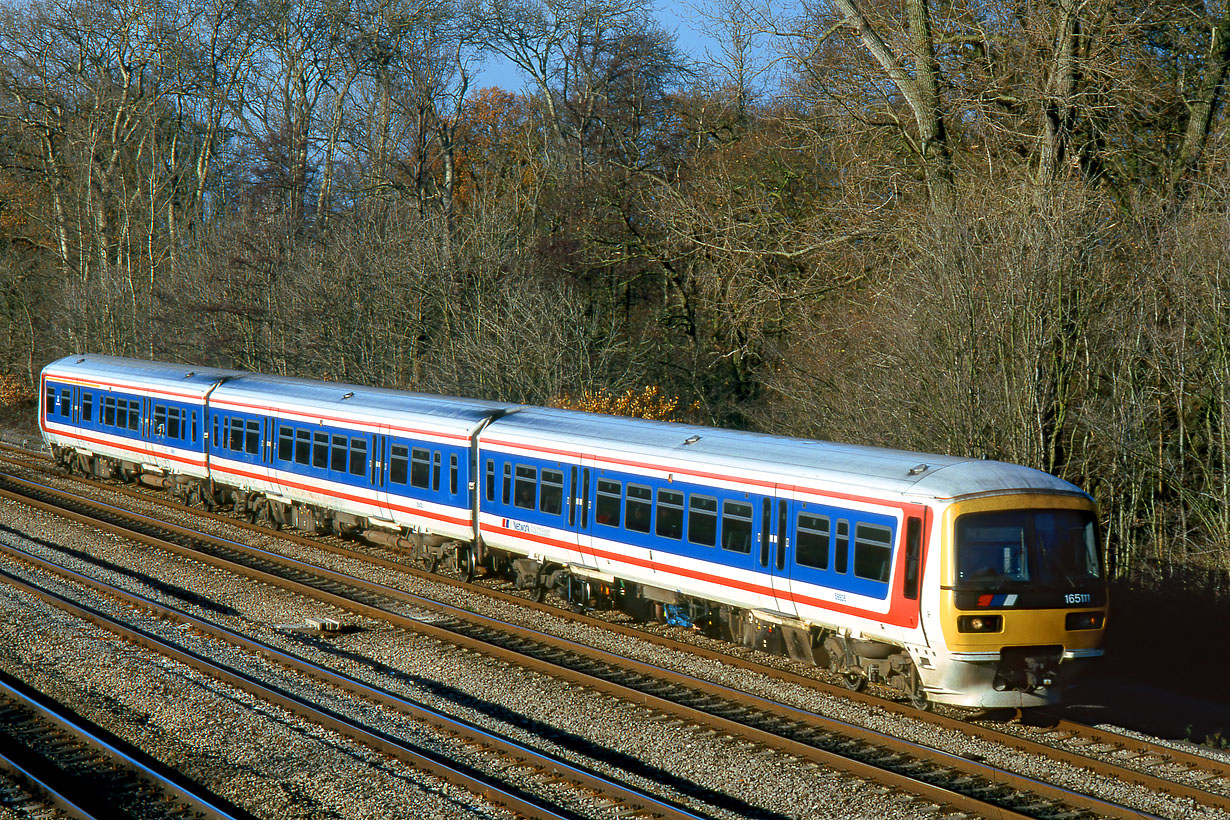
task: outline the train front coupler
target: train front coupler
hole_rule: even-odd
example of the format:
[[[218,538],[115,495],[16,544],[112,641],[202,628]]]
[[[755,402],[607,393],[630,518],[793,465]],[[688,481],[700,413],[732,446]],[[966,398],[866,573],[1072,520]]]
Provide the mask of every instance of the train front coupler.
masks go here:
[[[1030,693],[1043,689],[1050,689],[1060,683],[1060,666],[1063,656],[1063,649],[1059,646],[1041,646],[1039,647],[1010,647],[1002,649],[1000,660],[992,685],[996,691],[1019,691]]]

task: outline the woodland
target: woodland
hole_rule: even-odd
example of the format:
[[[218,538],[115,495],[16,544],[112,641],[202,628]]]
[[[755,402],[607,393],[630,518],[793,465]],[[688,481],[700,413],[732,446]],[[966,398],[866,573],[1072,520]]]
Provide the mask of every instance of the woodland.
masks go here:
[[[1023,463],[1075,482],[1099,500],[1110,576],[1139,585],[1230,596],[1230,143],[1224,99],[1230,52],[1230,12],[1224,0],[813,0],[783,4],[714,0],[697,8],[714,48],[688,55],[642,0],[0,0],[0,368],[12,396],[28,396],[43,364],[67,353],[89,351],[511,401],[639,410],[705,424]],[[497,54],[515,66],[523,92],[478,86],[480,68]]]

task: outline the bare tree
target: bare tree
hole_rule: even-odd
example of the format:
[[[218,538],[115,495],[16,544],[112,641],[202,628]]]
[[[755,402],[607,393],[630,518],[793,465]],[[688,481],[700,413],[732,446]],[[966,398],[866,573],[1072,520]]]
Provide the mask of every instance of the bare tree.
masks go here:
[[[1214,121],[1214,116],[1222,99],[1230,63],[1230,5],[1210,21],[1209,44],[1194,95],[1188,102],[1188,118],[1182,141],[1170,174],[1171,195],[1182,198],[1203,155]]]
[[[635,114],[638,106],[660,94],[682,67],[671,36],[652,21],[645,0],[493,0],[484,8],[481,31],[488,47],[505,56],[534,83],[545,110],[546,126],[557,149],[565,152],[572,169],[584,168],[590,154],[613,136],[612,119],[619,112]]]
[[[832,0],[832,4],[809,10],[805,16],[787,28],[779,24],[776,31],[798,42],[793,56],[806,80],[822,89],[832,87],[826,73],[834,68],[830,63],[847,61],[839,46],[829,46],[828,39],[845,32],[859,43],[892,92],[878,79],[869,79],[866,88],[879,97],[880,115],[871,114],[872,100],[847,99],[846,104],[855,116],[878,125],[888,125],[905,141],[918,161],[933,205],[943,212],[953,204],[954,171],[943,100],[939,91],[943,82],[933,33],[929,0],[904,0],[901,19],[896,21],[879,9],[873,14],[870,6],[857,0]],[[897,100],[903,101],[914,128],[907,128],[896,107]],[[835,68],[858,85],[857,77],[850,77],[851,68],[857,75],[863,70],[846,65]]]

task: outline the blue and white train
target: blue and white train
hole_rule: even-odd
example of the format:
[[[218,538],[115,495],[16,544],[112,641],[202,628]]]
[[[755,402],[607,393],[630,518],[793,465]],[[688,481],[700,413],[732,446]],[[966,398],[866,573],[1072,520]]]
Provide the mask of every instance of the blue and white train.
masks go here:
[[[658,616],[829,667],[854,689],[871,680],[899,687],[920,708],[934,702],[969,707],[1027,707],[1057,703],[1073,672],[1100,654],[1107,610],[1094,503],[1081,489],[1044,473],[1016,465],[510,404],[92,355],[77,355],[52,362],[41,375],[40,424],[46,443],[62,466],[81,473],[144,482],[206,506],[228,505],[264,524],[348,535],[403,548],[415,559],[469,573],[479,567],[511,573],[522,587],[557,589],[580,606],[617,606],[644,616]]]

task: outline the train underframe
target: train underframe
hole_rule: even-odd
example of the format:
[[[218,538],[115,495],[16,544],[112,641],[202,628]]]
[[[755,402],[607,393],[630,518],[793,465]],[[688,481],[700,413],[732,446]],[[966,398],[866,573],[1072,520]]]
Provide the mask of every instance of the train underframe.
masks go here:
[[[54,459],[69,472],[93,478],[114,479],[164,490],[183,503],[208,509],[228,508],[254,523],[274,529],[289,527],[311,534],[333,534],[394,549],[429,570],[473,578],[481,572],[503,575],[540,602],[554,592],[575,609],[621,610],[638,619],[694,629],[708,636],[825,668],[837,675],[846,687],[857,692],[871,682],[899,689],[916,708],[928,709],[932,704],[923,682],[932,688],[935,700],[953,705],[1030,707],[1054,703],[1063,673],[1058,647],[1025,648],[1038,651],[1008,652],[996,663],[941,662],[921,671],[904,647],[858,639],[802,621],[735,606],[514,554],[430,533],[374,527],[366,518],[325,508],[273,499],[260,493],[202,478],[149,470],[139,463],[53,446]],[[988,704],[986,691],[994,692]]]
[[[674,591],[512,555],[505,557],[517,587],[534,591],[539,599],[553,589],[574,609],[621,610],[642,621],[653,621],[696,630],[710,637],[771,653],[788,656],[797,661],[826,668],[839,676],[844,685],[855,692],[863,689],[869,681],[899,689],[913,705],[923,710],[931,706],[912,658],[903,648],[877,642],[854,640],[837,632],[794,619],[687,595]]]

